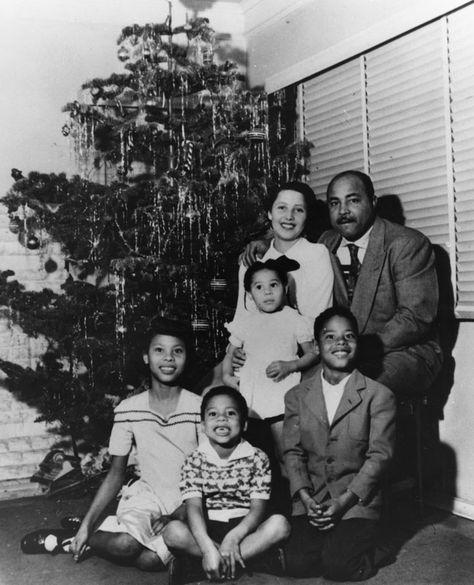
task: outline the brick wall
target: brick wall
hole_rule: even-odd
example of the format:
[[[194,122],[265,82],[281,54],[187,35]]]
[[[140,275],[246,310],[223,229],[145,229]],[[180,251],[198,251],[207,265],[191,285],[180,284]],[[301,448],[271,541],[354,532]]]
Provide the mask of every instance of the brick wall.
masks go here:
[[[5,499],[39,494],[42,490],[39,484],[30,482],[30,478],[50,448],[58,440],[53,429],[44,423],[36,422],[38,414],[36,410],[16,400],[5,387],[3,375],[0,371],[0,499]],[[29,250],[20,244],[17,236],[8,229],[9,219],[4,206],[0,205],[0,244],[1,270],[15,270],[15,278],[29,290],[41,290],[45,287],[58,291],[67,274],[58,246],[48,241],[45,234],[40,234],[43,243],[39,250]],[[44,339],[29,338],[9,320],[7,309],[0,312],[0,357],[19,364],[24,367],[35,367],[38,356],[42,354],[46,346]],[[43,265],[50,257],[58,264],[58,269],[51,273],[46,272]]]

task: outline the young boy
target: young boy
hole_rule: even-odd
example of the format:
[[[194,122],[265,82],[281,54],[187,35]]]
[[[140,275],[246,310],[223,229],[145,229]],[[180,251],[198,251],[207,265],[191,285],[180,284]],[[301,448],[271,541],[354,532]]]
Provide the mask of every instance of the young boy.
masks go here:
[[[109,449],[112,459],[110,470],[94,499],[71,545],[75,561],[79,560],[88,546],[94,551],[110,559],[133,564],[142,570],[163,570],[171,557],[160,533],[172,514],[180,509],[181,499],[179,491],[179,471],[184,459],[198,444],[201,398],[182,388],[179,383],[187,364],[187,358],[192,348],[192,335],[189,327],[177,321],[159,317],[152,321],[142,356],[150,371],[150,385],[146,390],[122,401],[116,408]],[[100,516],[122,487],[129,455],[134,444],[141,474],[141,478],[123,489],[116,516],[108,516],[95,532],[95,526]]]
[[[395,397],[389,389],[361,374],[355,367],[358,338],[357,322],[349,310],[337,307],[326,310],[316,318],[314,328],[315,338],[321,364],[314,376],[290,390],[285,396],[285,416],[283,434],[284,456],[293,501],[292,534],[285,547],[288,574],[298,577],[324,576],[333,580],[354,581],[366,579],[373,575],[376,569],[374,560],[375,534],[381,506],[380,480],[387,469],[393,454],[395,435]]]
[[[247,423],[248,409],[245,399],[237,390],[226,386],[219,386],[211,389],[203,398],[201,406],[202,427],[205,436],[197,449],[187,457],[182,469],[180,486],[187,513],[187,523],[178,520],[172,521],[165,528],[164,539],[169,548],[176,553],[186,553],[202,559],[202,571],[208,579],[235,578],[237,565],[244,567],[251,565],[254,570],[269,570],[255,563],[262,554],[286,538],[289,533],[289,525],[284,516],[276,514],[266,518],[266,507],[270,494],[271,475],[267,455],[241,438]]]

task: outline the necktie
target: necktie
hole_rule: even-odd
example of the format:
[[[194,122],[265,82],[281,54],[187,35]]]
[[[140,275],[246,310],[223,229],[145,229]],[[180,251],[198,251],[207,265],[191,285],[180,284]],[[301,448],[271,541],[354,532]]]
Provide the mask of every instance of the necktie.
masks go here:
[[[358,246],[354,244],[347,244],[350,256],[350,263],[346,268],[345,266],[344,274],[346,282],[349,300],[349,302],[352,302],[353,295],[359,273],[361,264],[358,258]]]

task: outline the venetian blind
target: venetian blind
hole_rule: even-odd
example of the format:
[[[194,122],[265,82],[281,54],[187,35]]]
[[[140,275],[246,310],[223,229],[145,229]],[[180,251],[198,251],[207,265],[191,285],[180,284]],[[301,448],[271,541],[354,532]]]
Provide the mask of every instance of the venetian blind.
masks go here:
[[[356,59],[335,70],[314,78],[303,84],[304,119],[304,137],[312,143],[309,183],[319,198],[325,198],[327,183],[342,168],[364,169],[364,147],[361,75],[359,60]]]
[[[402,204],[407,226],[420,230],[435,244],[447,245],[449,239],[447,194],[448,184],[447,173],[445,107],[443,60],[443,48],[440,23],[436,22],[386,45],[366,56],[368,152],[369,170],[377,195],[393,194],[399,197]]]
[[[371,175],[378,195],[396,195],[401,201],[407,225],[425,233],[433,242],[449,249],[456,293],[458,317],[474,318],[474,39],[470,25],[474,20],[474,5],[447,16],[300,84],[303,92],[305,137],[313,143],[309,181],[319,197],[323,196],[329,179],[336,173],[350,168],[364,170]]]
[[[456,267],[456,298],[458,314],[463,317],[474,317],[474,311],[474,38],[472,28],[474,20],[474,5],[449,16],[447,25],[450,85],[450,108],[452,143],[453,171],[455,248],[454,260]]]

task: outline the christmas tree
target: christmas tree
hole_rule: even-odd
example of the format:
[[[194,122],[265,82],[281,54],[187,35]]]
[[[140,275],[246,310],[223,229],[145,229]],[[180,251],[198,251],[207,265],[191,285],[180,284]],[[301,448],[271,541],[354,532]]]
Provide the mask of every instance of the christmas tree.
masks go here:
[[[292,142],[290,123],[284,121],[284,95],[279,93],[269,105],[265,94],[247,90],[236,66],[230,62],[215,64],[215,38],[207,19],[199,18],[173,29],[169,17],[165,23],[125,27],[118,40],[118,58],[125,64],[125,72],[84,83],[79,100],[65,106],[68,118],[61,131],[71,137],[81,166],[81,176],[12,172],[15,183],[2,201],[8,207],[11,228],[24,246],[35,250],[49,238],[61,244],[69,275],[59,295],[47,289],[31,293],[15,280],[13,271],[0,272],[0,305],[8,307],[10,318],[30,336],[44,336],[49,347],[34,370],[2,360],[0,366],[8,376],[9,386],[19,399],[39,407],[42,420],[60,423],[60,432],[71,437],[74,451],[103,445],[109,433],[114,401],[139,386],[142,376],[140,337],[152,315],[165,314],[190,321],[196,334],[196,362],[190,387],[221,358],[226,344],[224,324],[233,314],[236,298],[237,258],[245,243],[265,228],[264,198],[272,185],[301,176],[307,145]],[[44,269],[54,272],[57,263],[49,259]],[[269,139],[269,127],[273,128],[273,143]]]

